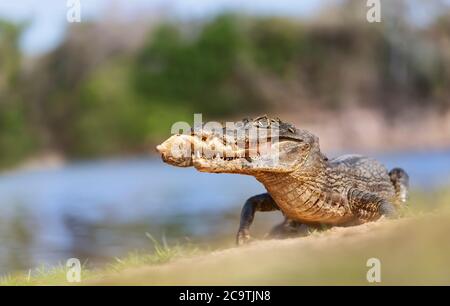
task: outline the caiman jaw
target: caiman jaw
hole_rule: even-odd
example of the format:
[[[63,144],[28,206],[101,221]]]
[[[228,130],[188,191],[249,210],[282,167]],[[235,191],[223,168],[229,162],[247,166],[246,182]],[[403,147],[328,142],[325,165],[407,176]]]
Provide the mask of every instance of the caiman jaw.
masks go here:
[[[204,134],[198,135],[192,134],[194,135],[174,135],[156,148],[161,155],[164,162],[181,167],[186,167],[199,165],[199,163],[208,161],[218,163],[222,161],[226,162],[245,157],[248,150],[238,147],[237,142],[227,136],[220,138],[213,135],[208,135]]]
[[[161,154],[163,161],[172,165],[180,167],[188,167],[193,166],[200,171],[207,172],[213,172],[244,173],[256,168],[261,168],[269,162],[270,154],[265,158],[261,155],[262,153],[254,149],[249,149],[249,144],[247,139],[243,140],[238,143],[234,138],[227,135],[220,137],[213,135],[202,133],[204,134],[180,135],[175,135],[171,137],[161,145],[157,146],[157,149]]]
[[[298,129],[288,123],[284,123],[277,119],[270,119],[265,116],[251,120],[245,119],[235,123],[234,128],[226,128],[222,130],[208,131],[194,131],[189,135],[175,135],[171,137],[157,148],[165,162],[175,166],[184,167],[193,166],[202,172],[255,174],[259,172],[272,172],[285,173],[295,171],[302,167],[308,155],[312,145],[316,141],[315,136],[306,131]]]

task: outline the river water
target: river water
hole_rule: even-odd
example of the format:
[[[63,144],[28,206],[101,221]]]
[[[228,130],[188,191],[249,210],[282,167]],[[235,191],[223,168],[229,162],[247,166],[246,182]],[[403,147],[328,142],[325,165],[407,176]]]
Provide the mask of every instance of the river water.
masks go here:
[[[210,174],[201,173],[189,168],[176,168],[165,165],[158,158],[137,158],[133,159],[73,163],[58,169],[27,171],[0,175],[0,275],[15,270],[26,270],[42,264],[53,265],[75,257],[95,263],[109,261],[132,250],[151,248],[151,243],[144,233],[149,233],[158,239],[164,237],[171,241],[182,241],[187,238],[195,241],[217,236],[236,226],[240,208],[246,198],[265,190],[254,178],[240,175]],[[450,150],[441,152],[404,153],[376,156],[390,168],[397,166],[403,167],[410,175],[412,188],[431,189],[446,185],[450,182]],[[228,235],[232,243],[234,233],[230,231]]]

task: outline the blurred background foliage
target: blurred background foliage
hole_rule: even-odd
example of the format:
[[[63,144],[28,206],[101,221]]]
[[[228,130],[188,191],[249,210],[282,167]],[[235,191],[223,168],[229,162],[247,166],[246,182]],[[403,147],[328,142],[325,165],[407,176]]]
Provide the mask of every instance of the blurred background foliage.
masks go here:
[[[82,1],[82,22],[69,24],[65,19],[66,1],[48,0],[27,7],[20,1],[0,3],[0,45],[0,250],[0,275],[18,270],[26,271],[41,264],[53,265],[75,257],[96,265],[126,255],[131,249],[154,250],[144,233],[171,244],[188,242],[206,248],[234,246],[233,233],[238,226],[240,207],[249,196],[265,191],[257,181],[243,176],[212,176],[189,169],[182,171],[166,165],[149,154],[155,145],[169,136],[172,124],[178,121],[192,122],[194,113],[202,113],[204,122],[212,120],[230,120],[265,114],[279,117],[319,135],[321,149],[330,157],[341,153],[356,152],[376,157],[389,168],[402,167],[410,174],[412,192],[409,212],[412,216],[435,210],[440,216],[449,202],[450,144],[450,0],[382,0],[382,23],[368,23],[366,0],[283,1],[251,1],[224,0],[196,1],[159,0],[119,1],[96,0]],[[432,276],[441,275],[438,264],[447,262],[448,252],[439,243],[446,226],[437,234],[425,231],[424,241],[430,242],[429,254],[439,257]],[[283,218],[278,214],[259,214],[252,231],[255,237],[261,237]],[[158,257],[149,255],[119,262],[121,266],[154,263]],[[55,42],[50,37],[56,33],[48,28],[62,30]],[[428,257],[422,256],[421,267],[429,268]],[[415,248],[403,248],[396,243],[399,255]],[[403,258],[394,256],[392,262],[398,264]],[[37,11],[36,19],[25,21]],[[47,44],[46,52],[38,49]]]
[[[19,49],[18,42],[27,25],[0,21],[0,166],[7,166],[43,150],[55,150],[73,158],[82,158],[118,154],[142,152],[167,135],[173,122],[182,120],[191,121],[193,113],[200,112],[212,119],[228,118],[271,111],[295,112],[313,109],[341,109],[355,106],[379,109],[392,118],[406,109],[424,109],[447,110],[450,105],[450,14],[445,9],[428,24],[419,26],[412,23],[398,4],[388,8],[382,23],[370,24],[365,20],[365,13],[353,13],[366,6],[358,6],[355,1],[343,1],[340,5],[327,7],[318,15],[308,19],[241,15],[228,13],[205,19],[185,21],[166,19],[143,28],[141,23],[130,21],[125,24],[104,23],[100,20],[71,25],[62,43],[55,49],[36,58],[26,58]]]
[[[10,163],[20,159],[34,147],[33,141],[34,137],[29,129],[26,122],[27,118],[26,109],[27,106],[18,90],[20,88],[21,66],[21,56],[18,44],[18,40],[25,25],[16,25],[4,21],[0,21],[0,153],[0,165],[4,163]]]

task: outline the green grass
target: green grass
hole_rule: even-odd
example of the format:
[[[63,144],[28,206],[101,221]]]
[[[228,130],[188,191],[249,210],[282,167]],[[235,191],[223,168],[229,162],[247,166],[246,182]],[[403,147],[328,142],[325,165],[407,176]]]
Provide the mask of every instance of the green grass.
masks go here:
[[[0,285],[5,286],[11,286],[34,285],[54,285],[67,283],[66,274],[66,267],[61,264],[53,267],[47,266],[42,266],[38,268],[31,270],[27,272],[23,272],[5,276],[0,279]],[[87,269],[83,265],[81,275],[82,279],[88,279],[93,277],[93,273]]]
[[[96,269],[90,269],[86,263],[82,264],[81,275],[82,282],[99,279],[109,275],[119,274],[125,270],[143,266],[155,265],[167,263],[178,258],[187,258],[191,256],[197,255],[203,252],[197,247],[191,244],[176,244],[170,247],[163,238],[161,242],[147,233],[146,235],[153,245],[154,253],[144,253],[137,251],[130,252],[125,258],[116,258],[114,262],[105,265],[104,267]],[[31,270],[8,275],[0,278],[0,286],[41,285],[71,285],[67,281],[66,274],[68,269],[62,264],[55,266],[44,266]]]
[[[147,233],[146,235],[151,241],[154,248],[154,252],[150,254],[145,254],[138,252],[132,252],[126,257],[121,259],[117,258],[115,262],[108,265],[106,270],[109,272],[119,272],[128,269],[138,267],[144,265],[154,265],[166,263],[178,258],[196,255],[201,253],[200,249],[193,245],[189,244],[177,244],[173,246],[169,246],[163,238],[161,243],[148,233]]]
[[[434,192],[413,192],[408,208],[401,210],[402,219],[371,224],[357,228],[312,231],[310,237],[290,240],[258,242],[247,247],[214,252],[188,243],[168,245],[165,240],[159,241],[146,234],[154,249],[153,253],[132,252],[127,256],[116,260],[100,268],[92,269],[85,263],[82,269],[82,284],[94,284],[207,285],[225,285],[229,284],[252,285],[347,284],[365,284],[366,260],[371,257],[379,257],[383,265],[383,284],[450,284],[450,244],[446,243],[450,229],[450,189],[444,189]],[[55,267],[44,267],[9,275],[0,279],[0,285],[71,285],[66,280],[66,267],[61,264]]]
[[[243,248],[217,252],[185,260],[178,260],[166,265],[141,266],[137,269],[132,269],[97,280],[92,284],[109,285],[123,284],[128,285],[301,285],[370,285],[367,281],[366,276],[368,271],[367,262],[369,258],[378,258],[381,263],[381,285],[450,285],[450,245],[447,241],[450,230],[450,213],[448,209],[437,213],[426,214],[416,217],[372,223],[356,227],[342,228],[335,229],[305,238],[271,241],[261,241]]]

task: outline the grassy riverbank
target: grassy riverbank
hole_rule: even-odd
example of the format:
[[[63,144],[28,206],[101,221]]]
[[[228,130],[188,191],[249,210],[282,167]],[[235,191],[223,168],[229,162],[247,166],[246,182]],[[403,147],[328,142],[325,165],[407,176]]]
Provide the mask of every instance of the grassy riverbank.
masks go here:
[[[450,284],[450,245],[447,241],[450,230],[450,191],[444,190],[434,193],[414,193],[408,210],[404,211],[404,217],[397,220],[385,220],[349,228],[335,228],[329,231],[312,233],[310,237],[281,240],[259,241],[243,248],[222,249],[213,251],[201,249],[194,245],[182,245],[168,246],[149,237],[155,248],[154,254],[132,253],[127,257],[96,269],[82,268],[82,284],[129,284],[170,285],[179,284],[190,285],[257,284],[262,285],[333,284],[366,284],[367,259],[374,257],[380,259],[382,266],[382,284]],[[55,267],[43,268],[4,277],[0,285],[67,285],[65,265]]]

